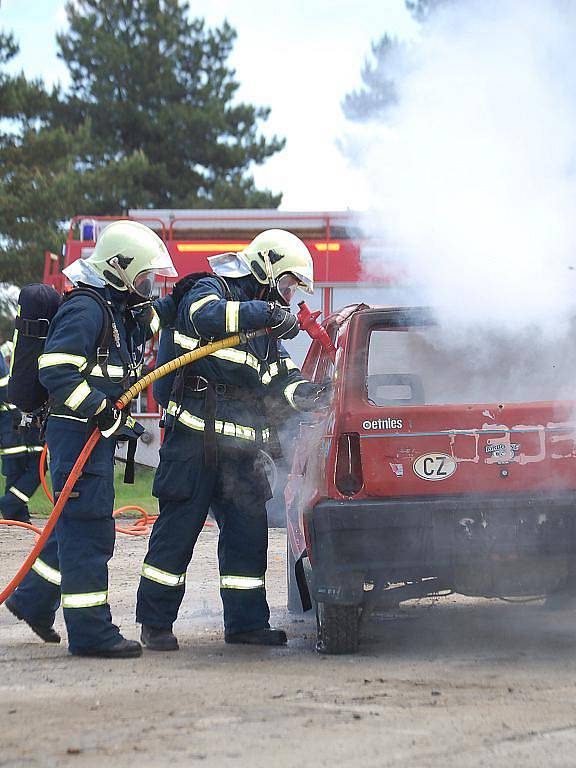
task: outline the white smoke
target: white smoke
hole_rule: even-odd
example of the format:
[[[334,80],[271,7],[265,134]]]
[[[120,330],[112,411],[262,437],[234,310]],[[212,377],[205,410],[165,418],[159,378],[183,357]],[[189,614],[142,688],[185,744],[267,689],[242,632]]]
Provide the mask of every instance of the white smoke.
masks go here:
[[[423,27],[420,39],[399,54],[392,66],[400,99],[383,124],[369,123],[351,129],[347,145],[369,180],[374,211],[373,229],[382,229],[406,255],[409,277],[419,284],[423,300],[436,308],[442,323],[454,334],[456,344],[484,330],[490,335],[533,332],[541,339],[568,332],[568,319],[576,309],[576,173],[576,57],[574,53],[576,3],[569,0],[464,0],[442,7]],[[374,275],[373,262],[365,268]]]

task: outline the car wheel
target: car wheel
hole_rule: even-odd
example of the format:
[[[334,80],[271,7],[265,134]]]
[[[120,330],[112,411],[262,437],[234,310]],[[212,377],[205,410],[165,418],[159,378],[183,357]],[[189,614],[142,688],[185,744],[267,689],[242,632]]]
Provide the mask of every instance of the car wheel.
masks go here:
[[[344,605],[325,603],[318,603],[316,608],[317,626],[317,639],[316,650],[323,654],[349,654],[358,652],[359,642],[359,619],[360,611],[357,605]]]

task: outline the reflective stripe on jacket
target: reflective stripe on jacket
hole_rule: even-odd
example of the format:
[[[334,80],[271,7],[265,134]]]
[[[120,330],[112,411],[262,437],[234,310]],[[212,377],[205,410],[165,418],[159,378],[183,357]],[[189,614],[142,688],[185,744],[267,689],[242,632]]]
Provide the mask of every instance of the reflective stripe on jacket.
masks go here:
[[[281,397],[285,403],[295,407],[289,395],[292,387],[304,380],[298,368],[281,344],[277,344],[266,335],[233,348],[218,351],[191,364],[187,369],[187,377],[201,377],[214,384],[223,384],[242,388],[245,394],[241,399],[226,396],[218,398],[217,403],[215,432],[226,438],[235,438],[244,444],[251,442],[262,443],[268,441],[269,425],[263,406],[265,397]],[[173,336],[177,355],[197,348],[208,341],[223,338],[239,331],[265,328],[270,318],[270,304],[250,297],[251,278],[228,279],[229,297],[219,279],[208,277],[198,280],[180,303],[177,323]],[[180,409],[173,401],[168,409],[169,418],[176,417],[181,428],[204,431],[204,401],[202,393],[195,393],[185,390]]]
[[[110,342],[105,375],[104,364],[97,362],[97,347],[104,321],[103,310],[98,302],[86,295],[73,296],[60,307],[51,324],[44,351],[39,360],[39,371],[40,381],[48,391],[54,415],[82,421],[95,415],[103,407],[106,397],[115,400],[140,374],[139,362],[135,358],[135,349],[149,334],[150,328],[143,328],[132,316],[126,305],[127,294],[110,289],[109,293],[115,325]],[[168,324],[174,320],[174,305],[170,296],[155,302],[150,324],[164,321]],[[101,288],[100,293],[105,297],[105,290]]]

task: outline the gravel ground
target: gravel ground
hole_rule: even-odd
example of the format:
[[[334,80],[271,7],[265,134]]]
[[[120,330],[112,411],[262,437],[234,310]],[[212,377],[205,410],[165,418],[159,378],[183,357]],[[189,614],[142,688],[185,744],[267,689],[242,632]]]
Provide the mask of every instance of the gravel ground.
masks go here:
[[[539,603],[516,605],[451,596],[437,601],[413,601],[398,614],[376,616],[365,629],[360,655],[350,657],[320,657],[315,653],[313,620],[293,618],[285,612],[284,530],[272,529],[267,586],[275,625],[287,628],[290,639],[287,649],[258,649],[223,645],[216,563],[216,532],[205,528],[188,575],[188,588],[177,630],[182,650],[171,654],[145,653],[142,659],[116,662],[71,658],[63,646],[45,646],[5,610],[0,610],[0,766],[169,766],[249,767],[338,766],[387,767],[576,766],[576,618],[570,613],[547,615]],[[133,618],[136,585],[147,539],[120,536],[111,569],[112,613],[129,638],[139,636]],[[30,535],[5,528],[0,529],[1,582],[6,583],[31,545]]]

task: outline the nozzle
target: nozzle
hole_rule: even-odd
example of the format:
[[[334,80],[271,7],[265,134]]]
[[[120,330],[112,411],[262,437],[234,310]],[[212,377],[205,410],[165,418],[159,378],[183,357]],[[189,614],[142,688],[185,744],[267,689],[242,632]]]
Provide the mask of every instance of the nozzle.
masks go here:
[[[321,311],[312,312],[304,300],[298,303],[299,309],[297,316],[301,330],[305,331],[314,340],[318,340],[333,362],[335,361],[336,349],[324,327],[318,323],[317,319],[320,315]]]

